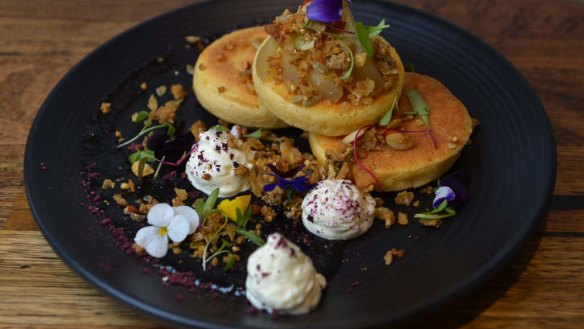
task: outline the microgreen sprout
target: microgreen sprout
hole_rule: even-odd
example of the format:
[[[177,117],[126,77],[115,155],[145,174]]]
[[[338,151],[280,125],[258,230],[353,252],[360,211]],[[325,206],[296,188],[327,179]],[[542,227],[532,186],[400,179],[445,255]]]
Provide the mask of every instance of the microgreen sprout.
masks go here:
[[[413,114],[418,115],[428,128],[430,127],[429,116],[430,112],[428,106],[419,92],[413,89],[407,89],[406,94],[412,106],[413,112],[409,112],[404,114]]]
[[[222,125],[216,125],[212,127],[208,130],[215,130],[223,132],[230,132],[230,130],[226,127]]]
[[[156,160],[155,158],[154,151],[150,150],[138,150],[130,155],[129,158],[129,162],[132,164],[137,161],[144,160],[147,162],[151,162]]]
[[[132,115],[131,119],[133,123],[139,123],[149,118],[149,112],[142,110],[144,111],[137,112]]]
[[[117,148],[121,148],[130,144],[131,144],[137,140],[141,137],[152,131],[157,130],[155,129],[166,128],[167,130],[167,135],[171,137],[175,136],[175,129],[173,125],[169,123],[164,123],[159,125],[153,126],[146,128],[146,127],[141,130],[136,136],[129,140],[123,143],[118,145]]]
[[[386,113],[380,120],[378,124],[380,126],[386,126],[391,122],[394,110],[396,108],[397,108],[399,112],[398,97],[396,97],[392,105]]]
[[[262,135],[263,132],[261,128],[257,130],[251,133],[250,133],[243,135],[243,137],[250,138],[260,139]]]
[[[218,229],[206,243],[204,248],[202,260],[202,266],[204,271],[206,271],[206,266],[207,262],[211,260],[213,258],[223,252],[224,247],[225,249],[226,243],[227,245],[226,240],[222,240],[222,244],[221,246],[215,253],[208,257],[207,255],[210,245],[218,238],[225,228],[229,220],[227,217],[224,217],[224,221],[220,228]]]
[[[355,31],[358,39],[366,53],[368,58],[372,59],[375,55],[375,51],[368,31],[364,24],[361,22],[356,22],[354,26]]]
[[[353,52],[351,48],[348,44],[341,40],[341,44],[345,46],[347,48],[350,58],[350,66],[348,70],[344,72],[342,76],[340,77],[342,80],[346,80],[351,76],[354,66],[355,63],[354,56]]]
[[[419,116],[420,118],[428,128],[428,133],[433,144],[434,148],[437,148],[437,143],[434,137],[429,118],[430,112],[429,106],[427,104],[424,100],[421,94],[417,91],[413,89],[407,89],[406,94],[410,103],[412,107],[413,112],[404,112],[404,114],[411,114]]]
[[[407,72],[414,72],[415,74],[416,70],[415,65],[413,63],[409,62],[404,65],[404,70]]]
[[[215,206],[221,189],[217,188],[211,192],[206,200],[200,198],[195,201],[195,209],[200,218],[201,222],[205,225],[207,220],[210,216],[218,211]]]
[[[383,19],[375,26],[365,26],[365,28],[368,33],[369,38],[373,38],[379,35],[385,28],[389,28],[391,26],[388,24],[386,24],[385,19]]]

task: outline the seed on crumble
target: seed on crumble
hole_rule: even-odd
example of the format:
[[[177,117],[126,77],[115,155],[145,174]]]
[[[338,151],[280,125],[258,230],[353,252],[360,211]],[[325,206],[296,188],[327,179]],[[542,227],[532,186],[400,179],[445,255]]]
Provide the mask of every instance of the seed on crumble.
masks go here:
[[[100,107],[100,111],[104,114],[107,114],[111,112],[111,103],[107,102],[102,102]]]

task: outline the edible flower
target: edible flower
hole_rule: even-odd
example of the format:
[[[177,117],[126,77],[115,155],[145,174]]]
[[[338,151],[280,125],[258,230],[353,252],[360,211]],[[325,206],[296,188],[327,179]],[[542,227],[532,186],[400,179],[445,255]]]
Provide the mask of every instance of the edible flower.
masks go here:
[[[438,183],[439,187],[435,192],[435,198],[433,202],[433,207],[436,208],[441,203],[445,200],[447,200],[449,204],[456,208],[460,208],[462,206],[467,202],[468,198],[468,194],[466,189],[462,181],[463,179],[463,172],[460,170],[458,170],[442,178]]]
[[[298,192],[303,193],[307,192],[313,188],[316,184],[309,184],[308,178],[305,175],[293,178],[298,172],[304,168],[304,165],[301,165],[284,173],[279,172],[274,166],[268,165],[269,169],[273,172],[270,175],[276,178],[276,182],[264,186],[264,191],[269,192],[273,190],[278,186],[284,190],[290,188]]]
[[[140,247],[144,248],[149,255],[158,258],[164,257],[168,250],[168,238],[174,242],[183,242],[188,235],[194,233],[199,224],[199,217],[194,209],[186,206],[173,207],[165,203],[161,203],[153,206],[149,211],[147,215],[147,222],[152,225],[141,228],[136,234],[134,240]]]
[[[183,134],[170,137],[163,131],[159,130],[147,139],[146,143],[148,150],[153,150],[157,159],[165,158],[165,162],[178,162],[192,147],[195,140],[193,135],[189,131]]]
[[[455,216],[456,212],[454,208],[458,208],[464,205],[469,197],[465,187],[462,182],[463,176],[462,171],[459,170],[452,173],[441,179],[438,184],[439,187],[435,190],[435,196],[432,205],[433,209],[427,212],[415,214],[414,217],[424,221],[440,220],[444,218]],[[439,225],[439,221],[435,223]]]
[[[325,23],[331,23],[340,20],[342,16],[342,0],[314,0],[307,6],[306,11],[306,15],[308,19]]]
[[[245,213],[249,206],[251,198],[251,195],[247,194],[247,195],[238,196],[232,200],[224,199],[216,208],[221,211],[227,217],[234,221],[237,221],[237,211],[239,210],[241,214]]]

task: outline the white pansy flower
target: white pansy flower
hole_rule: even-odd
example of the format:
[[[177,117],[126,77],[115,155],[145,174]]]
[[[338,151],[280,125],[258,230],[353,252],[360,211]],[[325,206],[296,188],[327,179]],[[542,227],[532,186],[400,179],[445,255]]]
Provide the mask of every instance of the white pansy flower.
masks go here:
[[[172,207],[167,204],[161,203],[153,206],[149,211],[147,215],[147,222],[152,225],[140,229],[136,234],[134,241],[140,246],[145,249],[148,254],[156,258],[160,258],[166,255],[168,248],[168,238],[174,242],[183,242],[188,235],[194,233],[199,224],[199,217],[194,209],[186,206]]]

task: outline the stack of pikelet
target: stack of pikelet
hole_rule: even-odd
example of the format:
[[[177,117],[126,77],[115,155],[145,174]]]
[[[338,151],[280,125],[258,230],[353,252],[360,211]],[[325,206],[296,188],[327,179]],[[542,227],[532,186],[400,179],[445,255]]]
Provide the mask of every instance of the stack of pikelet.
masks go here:
[[[357,186],[364,189],[373,186],[379,191],[397,191],[422,186],[437,179],[454,164],[469,139],[473,129],[473,122],[464,105],[440,82],[428,76],[415,73],[406,73],[395,48],[391,54],[397,65],[399,79],[392,89],[375,97],[370,105],[346,106],[325,100],[307,107],[291,101],[293,97],[282,84],[275,83],[264,68],[268,58],[277,48],[277,44],[265,31],[263,27],[253,27],[235,31],[220,38],[207,47],[200,55],[196,64],[193,84],[195,93],[202,106],[220,119],[243,126],[269,129],[280,128],[290,125],[308,132],[311,149],[315,157],[321,162],[325,161],[327,152],[346,148],[347,135],[368,127],[376,126],[380,119],[397,100],[401,112],[408,113],[411,109],[407,96],[401,90],[415,89],[422,97],[430,109],[431,132],[420,120],[408,115],[401,115],[395,111],[391,123],[385,127],[377,127],[378,131],[388,135],[393,134],[406,135],[410,146],[406,150],[382,144],[379,149],[367,151],[367,156],[352,164],[352,175]],[[399,120],[399,129],[392,128]]]

